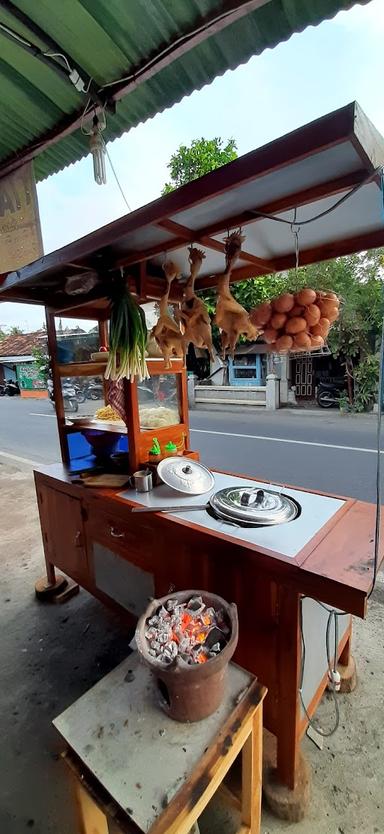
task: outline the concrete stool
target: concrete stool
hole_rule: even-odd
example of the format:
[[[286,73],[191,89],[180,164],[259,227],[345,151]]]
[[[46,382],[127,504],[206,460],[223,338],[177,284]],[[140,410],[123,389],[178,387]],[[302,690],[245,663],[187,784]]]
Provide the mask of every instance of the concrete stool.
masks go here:
[[[142,831],[146,834],[190,834],[200,815],[218,789],[238,754],[242,752],[242,795],[239,807],[241,818],[240,834],[260,834],[262,763],[262,704],[266,691],[249,673],[234,664],[229,664],[228,683],[225,699],[217,712],[203,721],[187,724],[173,721],[159,708],[158,696],[149,671],[135,652],[52,722],[66,742],[65,760],[72,770],[79,813],[79,830],[85,834],[129,834]],[[223,785],[221,799],[234,803],[238,802]]]

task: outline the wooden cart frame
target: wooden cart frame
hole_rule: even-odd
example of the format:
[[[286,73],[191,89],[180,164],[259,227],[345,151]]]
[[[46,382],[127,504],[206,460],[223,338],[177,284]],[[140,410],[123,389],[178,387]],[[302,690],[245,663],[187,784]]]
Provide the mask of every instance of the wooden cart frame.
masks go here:
[[[5,277],[0,288],[0,299],[46,305],[48,337],[57,391],[62,370],[55,360],[54,314],[99,320],[102,342],[109,313],[108,292],[111,276],[125,270],[128,285],[140,301],[160,298],[165,288],[162,266],[165,252],[185,260],[187,243],[200,243],[209,253],[195,289],[205,289],[215,284],[212,272],[222,272],[224,245],[222,237],[230,227],[246,226],[247,242],[231,280],[237,281],[295,266],[294,247],[275,222],[276,235],[267,258],[263,241],[266,215],[282,215],[292,220],[292,210],[303,208],[313,216],[353,189],[353,195],[332,216],[332,225],[322,224],[313,243],[305,231],[299,261],[307,264],[384,245],[381,167],[384,163],[384,140],[354,102],[171,193],[89,235]],[[372,547],[375,525],[374,506],[347,499],[343,508],[295,559],[240,544],[229,535],[205,532],[194,524],[154,514],[144,522],[127,516],[127,504],[113,490],[86,490],[73,484],[64,466],[40,467],[35,475],[48,578],[52,584],[57,566],[106,603],[112,601],[96,584],[92,559],[94,541],[114,550],[122,560],[153,577],[156,595],[168,594],[170,587],[204,587],[238,603],[240,621],[239,663],[259,676],[269,689],[265,707],[265,723],[277,736],[277,764],[279,780],[292,789],[297,783],[299,743],[307,723],[301,716],[298,699],[301,656],[299,621],[300,597],[305,594],[362,617],[365,613],[372,580]],[[132,469],[144,459],[137,419],[137,391],[127,385],[128,428]],[[97,285],[80,301],[65,295],[66,278],[89,271],[99,278]],[[67,463],[63,406],[57,397],[57,414],[63,462]],[[350,627],[344,634],[337,650],[345,665],[350,653]],[[308,708],[312,715],[328,681],[324,677]],[[186,403],[186,372],[180,369],[182,403]],[[182,406],[182,425],[189,438],[187,408]],[[182,287],[174,288],[173,301],[181,299]]]

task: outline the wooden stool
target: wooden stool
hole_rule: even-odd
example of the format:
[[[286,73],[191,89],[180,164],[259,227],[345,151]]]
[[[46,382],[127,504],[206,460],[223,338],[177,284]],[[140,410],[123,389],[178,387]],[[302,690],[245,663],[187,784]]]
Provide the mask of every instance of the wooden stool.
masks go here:
[[[226,696],[218,712],[203,721],[192,724],[184,724],[171,720],[159,707],[155,684],[148,669],[134,653],[52,722],[68,744],[64,757],[75,775],[75,789],[80,815],[80,831],[85,834],[132,834],[139,831],[154,834],[188,834],[219,787],[238,754],[242,751],[242,799],[239,807],[242,821],[238,834],[259,834],[260,824],[262,768],[262,704],[266,691],[248,672],[230,663]],[[221,795],[239,803],[225,787]]]

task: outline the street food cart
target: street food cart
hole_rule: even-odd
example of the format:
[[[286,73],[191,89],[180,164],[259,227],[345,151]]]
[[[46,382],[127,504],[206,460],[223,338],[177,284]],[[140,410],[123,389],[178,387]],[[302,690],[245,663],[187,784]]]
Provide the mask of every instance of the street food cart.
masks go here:
[[[294,483],[275,487],[260,480],[256,455],[253,477],[214,471],[214,485],[205,496],[186,496],[161,482],[149,493],[137,493],[132,487],[84,486],[78,476],[96,461],[114,456],[123,462],[125,479],[141,466],[154,466],[153,439],[158,439],[162,458],[170,441],[185,468],[198,455],[190,438],[185,367],[182,358],[148,360],[149,381],[123,381],[125,422],[100,424],[90,399],[80,415],[66,415],[62,390],[62,378],[99,378],[101,409],[109,398],[103,377],[106,362],[100,354],[81,362],[60,360],[60,340],[55,327],[58,318],[87,319],[98,328],[100,347],[108,342],[109,282],[123,270],[129,287],[140,302],[161,298],[164,290],[163,262],[170,252],[186,274],[189,243],[203,245],[207,256],[195,289],[213,287],[223,261],[223,232],[241,225],[247,240],[231,280],[238,281],[295,266],[291,222],[300,225],[300,264],[306,264],[384,244],[380,166],[384,163],[384,142],[355,102],[211,173],[8,276],[1,287],[1,299],[45,305],[62,463],[37,468],[35,478],[46,564],[45,590],[50,593],[58,584],[56,567],[105,603],[114,605],[125,615],[139,616],[151,596],[161,597],[173,589],[202,588],[237,603],[239,615],[239,643],[235,659],[268,687],[265,709],[265,725],[277,738],[277,778],[295,797],[304,776],[299,743],[328,683],[326,634],[330,611],[343,612],[332,627],[341,666],[350,668],[351,614],[364,618],[374,575],[375,506],[358,500],[307,490]],[[279,524],[254,526],[247,523],[247,503],[253,489],[272,495]],[[156,406],[160,389],[174,410],[166,425],[151,425],[142,418],[146,405]],[[229,518],[226,511],[210,512],[216,495],[235,488],[245,498]],[[94,277],[86,294],[68,295],[68,280]],[[175,284],[170,301],[179,302],[182,284]]]

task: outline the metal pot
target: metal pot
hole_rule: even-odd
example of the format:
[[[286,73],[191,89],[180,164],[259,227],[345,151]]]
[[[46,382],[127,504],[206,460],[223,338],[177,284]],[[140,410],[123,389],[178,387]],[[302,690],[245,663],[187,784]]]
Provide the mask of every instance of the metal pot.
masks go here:
[[[165,484],[178,492],[186,494],[195,495],[202,494],[210,491],[214,485],[214,478],[210,470],[197,461],[181,456],[171,456],[160,461],[157,468],[158,475]]]
[[[136,507],[132,508],[131,513],[157,513],[162,512],[171,513],[207,510],[211,515],[233,525],[247,527],[271,526],[289,522],[297,518],[301,511],[300,505],[292,498],[283,493],[252,486],[239,487],[235,486],[223,489],[212,495],[206,504],[150,506]]]
[[[139,619],[136,630],[136,641],[138,650],[144,661],[150,668],[154,676],[160,697],[160,705],[170,718],[182,722],[192,722],[202,720],[217,710],[224,698],[228,664],[234,654],[238,640],[238,621],[236,605],[228,603],[219,596],[204,591],[190,590],[170,594],[157,600],[153,600]],[[182,603],[195,596],[201,596],[207,606],[223,610],[230,628],[230,636],[228,642],[218,655],[203,664],[187,665],[177,657],[172,663],[166,665],[151,656],[145,635],[147,620],[152,617],[161,605],[165,605],[170,596]]]
[[[252,486],[235,486],[222,489],[210,498],[210,508],[216,516],[243,526],[270,526],[285,523],[295,519],[300,514],[300,508],[296,501],[284,493]]]

